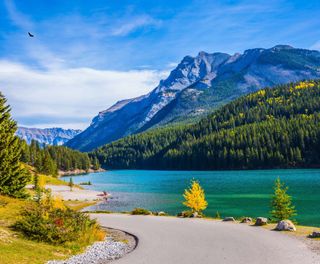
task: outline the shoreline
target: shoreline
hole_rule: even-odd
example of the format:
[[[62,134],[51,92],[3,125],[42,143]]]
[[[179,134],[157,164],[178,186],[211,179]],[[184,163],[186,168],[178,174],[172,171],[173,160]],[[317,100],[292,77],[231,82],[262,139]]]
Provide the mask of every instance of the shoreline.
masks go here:
[[[106,195],[105,196],[103,192],[99,191],[92,190],[80,188],[76,186],[74,186],[70,191],[70,187],[66,185],[48,185],[48,184],[44,187],[51,190],[53,196],[59,197],[63,200],[68,201],[97,201],[95,202],[106,200],[104,199],[110,197],[110,194]]]
[[[105,170],[101,168],[97,170],[89,169],[88,171],[84,170],[76,169],[78,170],[66,171],[59,171],[58,173],[58,177],[73,176],[79,175],[83,175],[91,173],[105,172],[107,170]]]

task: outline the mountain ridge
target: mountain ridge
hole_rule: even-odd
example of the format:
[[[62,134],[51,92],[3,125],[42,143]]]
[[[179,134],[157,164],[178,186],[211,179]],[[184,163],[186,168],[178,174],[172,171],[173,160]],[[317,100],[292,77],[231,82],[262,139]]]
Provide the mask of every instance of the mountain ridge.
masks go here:
[[[66,144],[67,146],[84,151],[89,151],[97,147],[125,136],[143,131],[152,127],[167,125],[173,122],[186,120],[203,116],[220,106],[242,95],[267,87],[296,81],[320,78],[320,52],[316,51],[295,48],[288,45],[278,45],[268,49],[260,48],[245,50],[243,54],[238,53],[231,55],[224,53],[209,53],[202,51],[195,57],[185,56],[182,60],[166,79],[160,81],[158,86],[149,93],[138,97],[119,101],[108,109],[100,112],[93,120],[89,127]]]
[[[22,127],[23,126],[17,128],[16,135],[22,139],[26,140],[27,144],[30,144],[32,140],[36,140],[37,141],[41,144],[52,145],[62,145],[72,138],[77,135],[82,131],[78,129],[65,129],[56,127],[52,128],[46,128],[42,129],[38,128],[34,128]]]
[[[269,168],[320,167],[320,80],[314,80],[278,86],[274,88],[267,88],[241,97],[223,106],[195,124],[164,128],[154,129],[126,137],[105,145],[93,151],[91,155],[98,158],[102,165],[108,169],[149,169],[172,170],[206,170],[229,169],[265,169]]]

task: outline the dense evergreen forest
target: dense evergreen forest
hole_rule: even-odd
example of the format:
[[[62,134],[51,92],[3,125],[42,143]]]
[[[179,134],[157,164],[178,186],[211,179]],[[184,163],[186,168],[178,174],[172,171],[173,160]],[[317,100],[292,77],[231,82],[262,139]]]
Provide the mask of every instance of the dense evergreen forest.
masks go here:
[[[29,146],[24,140],[21,140],[22,153],[21,157],[21,161],[26,163],[35,167],[39,173],[50,174],[55,176],[58,175],[58,170],[65,171],[76,170],[76,169],[88,171],[92,163],[93,169],[98,169],[99,165],[98,161],[94,156],[91,161],[87,153],[83,153],[63,146],[41,146],[37,141],[33,140]]]
[[[224,106],[206,118],[194,125],[157,129],[127,137],[106,145],[94,151],[91,155],[96,156],[105,168],[116,169],[194,169],[198,170],[227,169],[285,168],[292,167],[320,167],[320,81],[306,81],[278,86],[274,88],[267,88],[240,98]]]

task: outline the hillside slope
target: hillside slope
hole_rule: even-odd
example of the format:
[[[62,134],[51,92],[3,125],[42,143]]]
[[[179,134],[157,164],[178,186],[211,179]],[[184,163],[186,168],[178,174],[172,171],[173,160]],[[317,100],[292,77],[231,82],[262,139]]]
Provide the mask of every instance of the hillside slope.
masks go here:
[[[273,89],[268,88],[242,97],[224,106],[195,125],[156,129],[121,139],[115,142],[104,146],[93,152],[104,167],[112,169],[194,169],[198,170],[221,169],[245,169],[268,168],[301,167],[320,167],[320,81],[308,81],[280,86]]]
[[[95,148],[128,135],[144,131],[151,128],[202,117],[218,107],[225,104],[242,95],[259,90],[264,87],[304,80],[320,78],[320,52],[294,48],[286,45],[280,45],[269,49],[250,49],[241,54],[230,55],[223,53],[212,53],[200,52],[196,57],[186,56],[170,74],[167,79],[160,81],[159,85],[148,94],[139,97],[118,102],[110,108],[99,113],[93,120],[89,127],[66,144],[67,146],[84,151],[89,151]]]

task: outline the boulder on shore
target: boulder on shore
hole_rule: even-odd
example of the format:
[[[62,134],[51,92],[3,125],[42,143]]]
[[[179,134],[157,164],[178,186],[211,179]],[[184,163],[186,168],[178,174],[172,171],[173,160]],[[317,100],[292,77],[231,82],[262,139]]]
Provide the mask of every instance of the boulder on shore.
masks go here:
[[[193,212],[190,217],[193,218],[202,218],[202,215],[197,212]]]
[[[282,220],[280,221],[279,221],[275,229],[275,230],[282,231],[296,231],[296,227],[295,226],[292,222],[293,221],[287,220]]]
[[[159,211],[157,215],[160,216],[166,216],[167,214],[165,212],[161,211],[160,212]]]
[[[235,221],[234,217],[226,217],[222,220],[227,222],[228,221],[235,222]]]
[[[255,224],[256,226],[260,226],[267,225],[268,221],[268,219],[264,217],[258,217],[256,220]]]
[[[320,238],[320,232],[318,231],[314,231],[313,233],[308,236],[311,238]]]
[[[252,218],[250,217],[246,217],[242,219],[241,222],[242,223],[251,223],[252,222]]]

